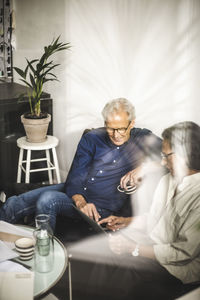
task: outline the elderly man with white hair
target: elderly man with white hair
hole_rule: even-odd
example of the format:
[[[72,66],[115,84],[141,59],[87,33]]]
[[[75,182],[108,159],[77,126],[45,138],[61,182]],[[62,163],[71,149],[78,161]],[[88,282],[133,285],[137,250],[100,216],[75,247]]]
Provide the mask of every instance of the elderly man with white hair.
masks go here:
[[[117,190],[121,178],[125,176],[129,172],[134,169],[139,170],[138,168],[147,156],[154,160],[158,159],[157,156],[161,149],[161,140],[153,134],[150,130],[138,128],[135,128],[135,109],[131,102],[124,98],[120,98],[111,101],[105,105],[102,113],[104,118],[104,127],[95,129],[83,135],[78,145],[76,153],[70,170],[65,183],[41,188],[16,196],[10,197],[0,209],[0,219],[12,223],[17,223],[19,219],[33,213],[40,214],[48,214],[50,218],[51,229],[55,229],[56,219],[57,215],[61,214],[71,218],[79,218],[78,214],[72,205],[75,205],[91,218],[97,221],[112,214],[120,214],[121,210],[128,200],[128,195]],[[135,171],[135,177],[137,181],[137,171]]]

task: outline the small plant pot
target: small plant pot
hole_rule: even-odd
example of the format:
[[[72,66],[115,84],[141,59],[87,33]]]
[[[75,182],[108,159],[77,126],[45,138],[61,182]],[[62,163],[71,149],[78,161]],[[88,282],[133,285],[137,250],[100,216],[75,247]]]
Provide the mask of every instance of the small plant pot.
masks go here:
[[[37,143],[43,142],[46,140],[47,136],[48,127],[51,120],[51,115],[48,114],[46,118],[37,119],[33,119],[25,118],[23,114],[21,117],[21,120],[24,126],[24,127],[26,134],[27,140],[28,142]]]

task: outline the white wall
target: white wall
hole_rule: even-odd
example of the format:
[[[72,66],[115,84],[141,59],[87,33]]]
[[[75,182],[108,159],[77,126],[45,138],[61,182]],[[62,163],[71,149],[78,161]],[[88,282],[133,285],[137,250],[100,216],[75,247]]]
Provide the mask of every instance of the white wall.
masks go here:
[[[50,42],[52,38],[61,34],[62,41],[70,41],[72,45],[71,51],[59,54],[56,59],[61,64],[56,73],[61,81],[47,85],[45,91],[51,93],[54,103],[54,134],[60,138],[59,154],[59,160],[64,179],[72,159],[80,136],[84,128],[96,127],[102,125],[101,111],[104,105],[108,100],[119,97],[127,97],[136,106],[137,120],[136,125],[149,128],[159,135],[165,127],[182,120],[192,120],[199,123],[199,115],[200,41],[200,0],[58,0],[14,0],[16,13],[16,49],[14,53],[14,65],[22,67],[25,61],[23,57],[34,58],[40,54],[42,47]]]

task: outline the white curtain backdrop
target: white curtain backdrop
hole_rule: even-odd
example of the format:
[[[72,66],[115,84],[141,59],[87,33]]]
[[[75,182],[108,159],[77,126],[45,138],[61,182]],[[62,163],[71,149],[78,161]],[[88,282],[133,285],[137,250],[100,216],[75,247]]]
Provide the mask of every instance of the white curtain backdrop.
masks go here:
[[[127,97],[136,106],[137,120],[136,126],[151,128],[159,136],[165,127],[182,120],[192,120],[198,122],[199,98],[199,92],[200,34],[200,1],[186,0],[164,0],[72,0],[67,2],[66,11],[69,27],[69,39],[72,44],[70,64],[68,66],[67,87],[67,119],[65,119],[66,131],[72,135],[86,127],[95,127],[101,125],[102,121],[100,113],[103,106],[108,100],[119,97]]]
[[[200,0],[66,0],[59,1],[47,0],[39,1],[23,0],[25,6],[30,1],[28,13],[30,19],[32,14],[37,10],[37,21],[43,24],[40,38],[41,45],[52,39],[53,35],[61,34],[62,39],[69,41],[72,46],[70,53],[61,54],[62,64],[58,74],[60,85],[49,84],[46,89],[56,101],[54,103],[54,134],[60,139],[59,154],[60,166],[64,179],[69,168],[79,139],[84,129],[103,125],[101,111],[105,103],[113,98],[126,97],[136,106],[136,126],[149,128],[159,136],[165,127],[182,120],[192,120],[199,123],[200,55]],[[28,26],[29,45],[31,49],[31,30]],[[44,30],[44,15],[48,23]],[[22,5],[19,1],[15,0],[18,6]],[[54,8],[60,15],[54,14]],[[20,9],[18,9],[18,18],[20,17]],[[27,13],[23,9],[23,14]]]

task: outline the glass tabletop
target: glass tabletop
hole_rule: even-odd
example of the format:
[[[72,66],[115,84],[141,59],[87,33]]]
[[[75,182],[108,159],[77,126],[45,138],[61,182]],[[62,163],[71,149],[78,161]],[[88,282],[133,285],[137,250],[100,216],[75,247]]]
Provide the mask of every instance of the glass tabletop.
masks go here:
[[[62,276],[66,269],[68,262],[67,256],[67,252],[63,244],[55,237],[54,238],[54,266],[52,271],[45,273],[40,273],[34,270],[34,258],[28,261],[20,261],[20,258],[16,259],[16,261],[22,262],[23,264],[31,267],[33,272],[34,272],[34,297],[36,297],[46,292],[57,283]],[[22,226],[26,229],[34,231],[34,228],[33,228]]]

